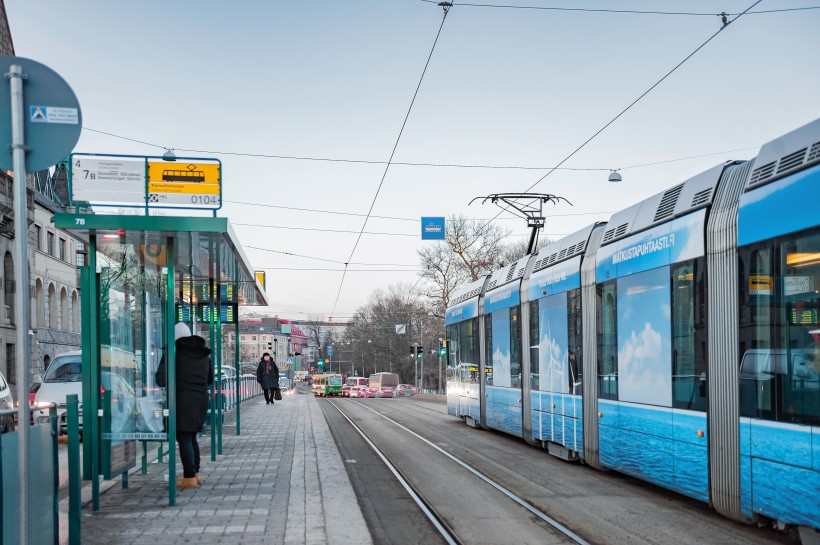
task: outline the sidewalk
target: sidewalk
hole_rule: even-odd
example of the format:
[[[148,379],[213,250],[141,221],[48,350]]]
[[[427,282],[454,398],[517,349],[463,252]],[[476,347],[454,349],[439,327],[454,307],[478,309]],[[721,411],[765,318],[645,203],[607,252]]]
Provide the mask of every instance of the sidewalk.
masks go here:
[[[224,426],[223,453],[214,463],[210,458],[209,436],[200,437],[203,485],[197,490],[177,490],[176,505],[169,508],[167,493],[167,465],[151,464],[148,475],[132,474],[129,478],[129,488],[123,491],[118,484],[101,495],[100,511],[92,512],[89,505],[83,506],[82,539],[83,544],[180,544],[187,543],[210,544],[270,543],[277,544],[372,544],[371,538],[340,456],[316,399],[309,393],[296,393],[270,406],[260,397],[242,405],[241,435],[236,437],[234,427]],[[229,413],[226,424],[236,417]],[[176,475],[183,475],[179,463]]]

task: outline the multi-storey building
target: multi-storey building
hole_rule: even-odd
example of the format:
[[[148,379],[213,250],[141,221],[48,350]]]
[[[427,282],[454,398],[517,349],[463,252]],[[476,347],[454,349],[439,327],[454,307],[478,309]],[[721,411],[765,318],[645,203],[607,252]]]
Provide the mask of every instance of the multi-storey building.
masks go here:
[[[85,248],[82,242],[69,233],[53,228],[51,218],[55,212],[64,210],[67,199],[67,184],[64,171],[57,170],[53,173],[43,171],[27,175],[27,206],[29,278],[25,286],[17,286],[15,280],[14,243],[14,184],[12,173],[0,171],[0,254],[3,260],[0,282],[4,302],[0,307],[0,370],[10,383],[16,383],[16,332],[14,295],[17,289],[27,290],[31,307],[31,322],[28,326],[31,358],[30,367],[32,376],[42,374],[53,357],[61,352],[80,349],[80,315],[78,279],[78,266],[83,263]],[[0,0],[0,55],[15,55],[4,3]]]

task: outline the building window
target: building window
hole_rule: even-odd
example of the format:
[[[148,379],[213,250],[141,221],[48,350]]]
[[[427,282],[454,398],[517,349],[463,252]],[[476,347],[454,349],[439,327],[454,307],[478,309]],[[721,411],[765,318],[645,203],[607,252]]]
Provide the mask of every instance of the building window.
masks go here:
[[[35,248],[38,250],[42,251],[42,238],[41,234],[42,230],[41,226],[37,225],[35,225],[35,231],[34,229],[35,236]]]
[[[54,238],[54,233],[48,232],[47,235],[47,253],[52,256],[56,255],[55,254],[54,242],[55,236]]]
[[[86,263],[85,262],[85,246],[83,242],[77,241],[76,244],[76,267],[84,267]]]
[[[66,261],[66,240],[61,238],[59,241],[59,259],[62,261]]]
[[[6,346],[6,353],[7,371],[6,378],[9,383],[16,384],[16,365],[11,362],[16,362],[16,355],[15,344],[8,343]]]

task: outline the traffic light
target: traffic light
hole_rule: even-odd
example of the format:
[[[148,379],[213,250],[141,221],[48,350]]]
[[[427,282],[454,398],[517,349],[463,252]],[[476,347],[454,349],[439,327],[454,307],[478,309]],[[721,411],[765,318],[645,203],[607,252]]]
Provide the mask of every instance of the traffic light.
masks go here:
[[[321,360],[318,360],[317,364],[320,368],[321,367],[324,365],[324,360],[320,359]]]
[[[273,348],[273,344],[272,342],[268,342],[267,345],[269,350],[272,350]]]
[[[422,358],[424,353],[424,350],[422,346],[418,346],[417,349],[417,356],[418,358]]]
[[[440,340],[439,353],[442,357],[446,355],[446,340]]]

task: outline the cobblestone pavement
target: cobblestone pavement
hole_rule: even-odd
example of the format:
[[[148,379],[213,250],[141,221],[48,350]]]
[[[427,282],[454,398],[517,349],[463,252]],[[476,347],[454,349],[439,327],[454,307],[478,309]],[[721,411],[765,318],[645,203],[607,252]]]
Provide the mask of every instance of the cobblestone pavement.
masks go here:
[[[371,538],[343,464],[316,399],[310,394],[294,394],[271,406],[259,398],[242,404],[241,436],[236,436],[234,427],[224,426],[223,455],[211,462],[209,434],[200,438],[203,485],[195,490],[177,490],[176,506],[168,507],[167,464],[151,464],[148,475],[132,474],[126,491],[117,485],[102,493],[99,512],[92,512],[89,504],[83,506],[82,539],[83,544],[225,544],[255,543],[276,544],[372,544]],[[235,418],[231,412],[226,418],[227,424]],[[182,467],[177,464],[177,475],[182,476]]]

